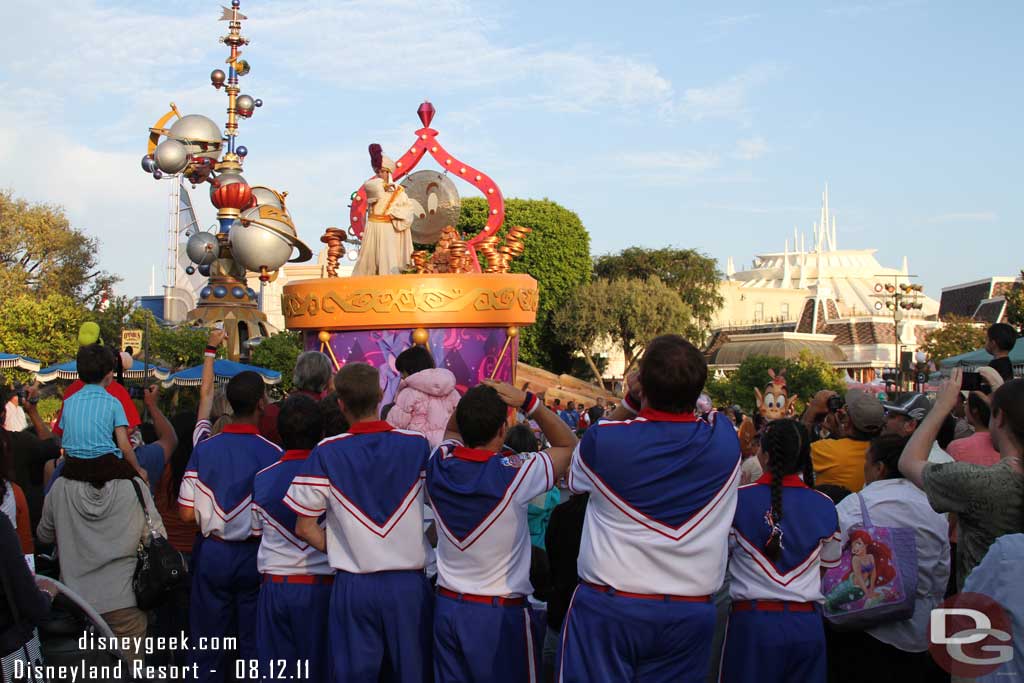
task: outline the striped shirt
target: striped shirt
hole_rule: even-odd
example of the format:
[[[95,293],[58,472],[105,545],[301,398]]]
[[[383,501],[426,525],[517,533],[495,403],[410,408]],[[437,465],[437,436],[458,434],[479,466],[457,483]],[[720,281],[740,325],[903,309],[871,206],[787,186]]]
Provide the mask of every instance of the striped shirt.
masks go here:
[[[112,453],[123,458],[112,437],[116,427],[128,427],[128,421],[121,403],[98,384],[87,384],[80,390],[65,400],[59,425],[63,432],[62,444],[67,455],[74,457],[89,459]]]

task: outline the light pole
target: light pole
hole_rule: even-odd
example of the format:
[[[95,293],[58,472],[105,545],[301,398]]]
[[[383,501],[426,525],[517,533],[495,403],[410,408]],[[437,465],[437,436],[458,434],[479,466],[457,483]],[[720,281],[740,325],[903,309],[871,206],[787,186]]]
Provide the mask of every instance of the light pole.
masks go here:
[[[893,278],[892,284],[879,282],[875,284],[873,297],[879,299],[874,305],[876,311],[888,310],[892,312],[894,324],[894,363],[896,371],[898,391],[902,391],[903,381],[902,369],[900,357],[900,323],[904,318],[904,311],[921,310],[923,306],[922,298],[923,289],[922,285],[904,282],[900,283],[900,278],[907,279],[918,276],[907,274],[882,274],[875,277]]]

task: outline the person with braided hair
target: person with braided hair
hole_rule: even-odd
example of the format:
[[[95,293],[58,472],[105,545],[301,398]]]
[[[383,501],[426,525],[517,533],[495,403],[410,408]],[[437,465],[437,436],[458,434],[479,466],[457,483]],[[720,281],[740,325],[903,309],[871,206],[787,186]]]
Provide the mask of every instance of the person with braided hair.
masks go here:
[[[766,473],[753,484],[739,487],[737,507],[730,535],[728,571],[732,608],[728,623],[719,680],[723,683],[774,682],[824,683],[827,674],[825,637],[820,604],[823,600],[820,581],[821,569],[838,565],[841,553],[838,517],[830,498],[813,489],[814,475],[810,452],[810,437],[805,427],[794,419],[778,419],[767,423],[762,433],[758,455]]]

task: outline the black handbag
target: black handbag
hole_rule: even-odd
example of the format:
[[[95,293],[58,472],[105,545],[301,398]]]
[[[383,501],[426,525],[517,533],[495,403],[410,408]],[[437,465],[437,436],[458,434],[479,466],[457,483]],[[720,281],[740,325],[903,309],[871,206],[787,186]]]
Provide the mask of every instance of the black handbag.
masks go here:
[[[132,484],[143,511],[148,531],[148,541],[144,542],[140,540],[137,552],[137,562],[133,577],[133,588],[139,610],[147,611],[157,607],[163,603],[174,589],[187,579],[188,571],[183,555],[172,546],[166,538],[158,534],[153,525],[138,482],[132,478]]]

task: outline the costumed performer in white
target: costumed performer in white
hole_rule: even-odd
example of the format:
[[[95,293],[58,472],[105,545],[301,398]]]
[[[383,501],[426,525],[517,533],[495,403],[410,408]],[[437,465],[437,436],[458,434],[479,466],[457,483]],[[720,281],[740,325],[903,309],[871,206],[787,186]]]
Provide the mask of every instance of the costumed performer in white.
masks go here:
[[[423,214],[423,210],[419,203],[406,194],[403,187],[392,182],[392,176],[395,170],[395,163],[383,154],[380,144],[372,144],[369,148],[372,167],[376,175],[363,185],[367,197],[368,215],[358,260],[353,271],[353,276],[400,274],[410,263],[413,250],[411,228],[414,218]]]

